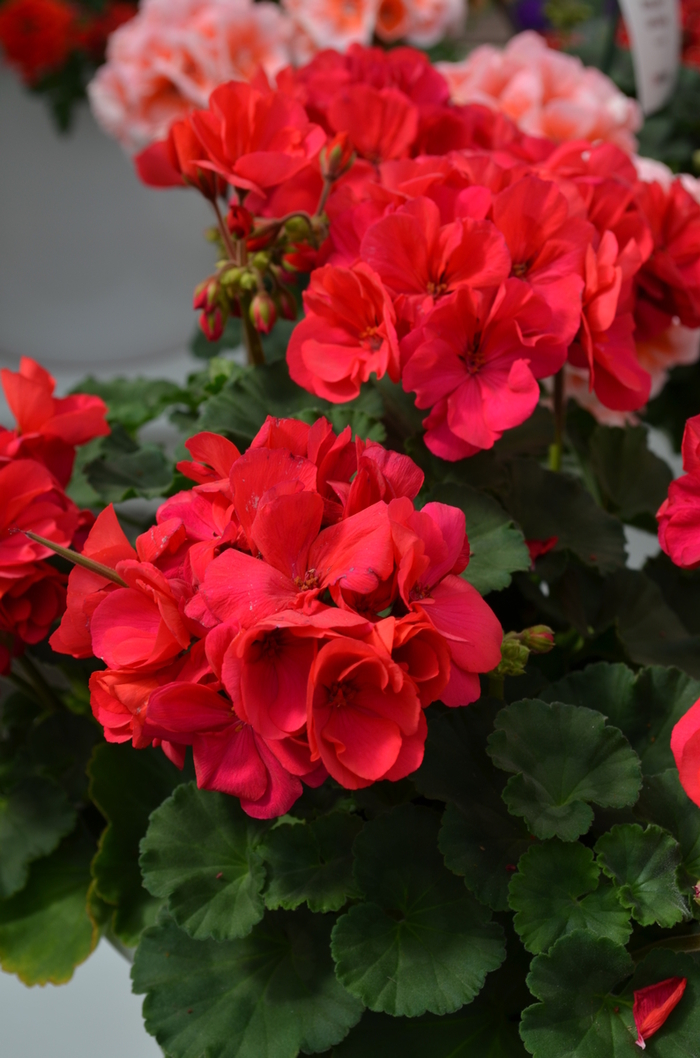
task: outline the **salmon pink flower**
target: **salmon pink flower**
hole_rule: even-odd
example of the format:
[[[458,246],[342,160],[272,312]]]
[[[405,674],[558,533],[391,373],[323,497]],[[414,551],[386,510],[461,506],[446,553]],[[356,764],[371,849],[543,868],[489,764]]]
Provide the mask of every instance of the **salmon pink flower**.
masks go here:
[[[687,982],[686,978],[673,977],[634,992],[633,1015],[638,1034],[636,1044],[642,1049],[646,1049],[646,1041],[660,1029],[682,998]]]
[[[372,36],[378,0],[284,0],[284,8],[308,36],[317,49],[333,48],[343,52],[352,44],[369,44]]]
[[[327,266],[313,273],[310,286],[304,294],[306,316],[294,330],[288,347],[287,358],[292,379],[310,391],[336,403],[350,400],[359,395],[361,385],[373,374],[381,379],[387,372],[394,382],[399,381],[399,350],[395,326],[396,317],[392,303],[377,274],[367,265],[360,263],[350,269]]]
[[[330,775],[348,789],[360,789],[384,777],[396,780],[416,769],[421,761],[427,728],[416,687],[407,673],[382,650],[370,644],[348,639],[335,639],[321,649],[313,665],[309,683],[307,720],[312,759],[321,759]]]

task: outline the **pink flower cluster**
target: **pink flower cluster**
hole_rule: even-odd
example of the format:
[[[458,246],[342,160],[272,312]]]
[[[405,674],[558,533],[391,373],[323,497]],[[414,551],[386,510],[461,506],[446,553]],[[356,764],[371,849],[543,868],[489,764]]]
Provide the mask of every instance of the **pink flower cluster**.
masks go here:
[[[503,630],[490,608],[460,575],[470,559],[463,512],[436,502],[417,510],[414,503],[424,475],[408,457],[351,438],[349,426],[338,437],[324,418],[313,424],[268,418],[245,455],[221,435],[202,433],[186,442],[193,459],[178,466],[196,485],[161,504],[155,525],[130,546],[110,506],[97,517],[82,554],[103,565],[104,574],[78,566],[70,574],[66,613],[50,644],[58,652],[101,658],[107,667],[91,676],[92,707],[108,741],[159,746],[182,767],[187,744],[192,746],[198,785],[236,795],[249,815],[265,818],[285,813],[302,792],[302,781],[316,787],[329,774],[349,790],[404,777],[420,765],[427,729],[423,709],[438,698],[451,707],[468,704],[480,695],[479,675],[499,665]]]
[[[641,127],[642,119],[638,104],[620,92],[611,80],[597,69],[583,66],[579,59],[551,49],[540,35],[532,31],[526,31],[512,38],[503,50],[488,44],[476,48],[465,60],[455,63],[438,63],[438,68],[448,81],[453,101],[459,104],[476,103],[488,106],[506,115],[529,135],[546,137],[556,142],[585,139],[593,143],[600,141],[613,143],[631,153],[637,144],[633,133]]]
[[[142,0],[138,14],[110,36],[106,61],[89,86],[90,104],[99,123],[126,148],[133,152],[166,135],[173,121],[183,117],[194,107],[206,107],[212,90],[232,80],[252,81],[260,70],[273,81],[283,66],[305,62],[325,47],[345,51],[352,43],[369,44],[374,34],[387,43],[403,39],[420,46],[430,46],[461,25],[466,13],[466,0],[283,0],[282,6],[263,0]]]

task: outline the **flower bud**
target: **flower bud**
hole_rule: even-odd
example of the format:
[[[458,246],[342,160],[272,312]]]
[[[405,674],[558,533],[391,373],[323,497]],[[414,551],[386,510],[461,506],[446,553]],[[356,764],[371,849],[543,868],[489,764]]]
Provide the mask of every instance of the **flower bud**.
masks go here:
[[[238,204],[231,204],[226,219],[226,224],[229,231],[232,236],[238,239],[246,239],[252,230],[253,222],[253,216],[246,208]]]
[[[250,260],[250,264],[259,271],[263,273],[267,270],[270,262],[270,255],[263,252],[257,252]]]
[[[347,132],[343,131],[336,134],[321,150],[319,159],[321,172],[326,180],[335,181],[349,169],[355,160],[355,155]]]
[[[270,295],[265,291],[261,291],[256,294],[253,299],[250,306],[250,318],[256,330],[265,334],[269,334],[276,321],[277,317],[275,305]]]
[[[200,326],[208,341],[215,341],[222,337],[226,320],[223,311],[217,306],[213,311],[203,312],[200,317]]]
[[[500,676],[516,676],[524,674],[529,656],[529,650],[519,642],[517,638],[511,638],[507,635],[503,641],[501,651],[502,657],[500,663],[495,671]]]
[[[210,277],[196,286],[194,295],[193,306],[194,310],[202,310],[209,311],[213,309],[219,300],[220,294],[220,285],[217,277]]]
[[[545,625],[536,625],[522,631],[519,636],[520,642],[531,652],[537,654],[542,654],[547,653],[553,649],[554,645],[554,634],[552,629]]]
[[[288,290],[282,289],[277,293],[277,303],[279,307],[282,318],[288,320],[296,320],[298,313],[296,299]]]

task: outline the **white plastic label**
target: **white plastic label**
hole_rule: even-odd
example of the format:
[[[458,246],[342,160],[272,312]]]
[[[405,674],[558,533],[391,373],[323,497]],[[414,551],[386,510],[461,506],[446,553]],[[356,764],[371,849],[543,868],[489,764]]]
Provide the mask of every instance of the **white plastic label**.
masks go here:
[[[681,33],[679,0],[619,0],[620,5],[630,39],[638,98],[644,114],[653,113],[665,105],[672,94],[675,86],[680,59]]]

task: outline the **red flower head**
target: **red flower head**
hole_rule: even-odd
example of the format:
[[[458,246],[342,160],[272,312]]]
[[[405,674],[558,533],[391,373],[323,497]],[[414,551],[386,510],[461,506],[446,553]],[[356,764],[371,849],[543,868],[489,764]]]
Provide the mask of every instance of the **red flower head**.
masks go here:
[[[659,1030],[680,1001],[686,988],[687,978],[673,977],[634,992],[633,1016],[638,1033],[636,1043],[640,1048],[645,1049],[647,1040]]]
[[[0,465],[7,458],[34,458],[45,464],[63,486],[68,483],[72,470],[75,446],[83,444],[96,437],[107,435],[110,431],[105,419],[107,409],[100,397],[80,394],[61,398],[54,397],[55,379],[31,358],[21,357],[18,373],[2,368],[0,376],[7,401],[18,423],[15,430],[0,430]]]
[[[348,134],[353,147],[360,157],[376,164],[392,159],[408,156],[418,129],[418,110],[401,91],[391,88],[378,89],[366,84],[353,84],[338,94],[333,100],[328,110],[328,120],[334,132]]]
[[[492,446],[505,430],[522,423],[534,410],[540,395],[536,379],[557,372],[566,357],[566,344],[560,339],[560,320],[555,317],[547,302],[534,293],[530,286],[517,279],[510,279],[495,291],[481,293],[465,287],[436,307],[422,326],[402,342],[402,353],[408,359],[403,374],[404,389],[416,391],[416,406],[433,409],[424,423],[427,428],[425,443],[438,457],[454,460]]]
[[[680,781],[686,793],[696,804],[700,805],[700,700],[698,700],[674,727],[671,738],[671,747],[679,774]]]
[[[421,762],[427,727],[415,683],[387,653],[371,644],[348,639],[336,639],[321,649],[311,671],[308,693],[308,728],[312,759],[320,759],[332,777],[349,789],[359,789],[381,779],[398,780],[416,769]]]
[[[684,325],[690,327],[700,327],[700,206],[679,181],[675,180],[667,192],[657,183],[638,183],[637,198],[650,226],[655,250],[637,275],[641,300],[666,318],[658,324],[658,330],[664,330],[674,316],[678,316]]]
[[[294,329],[288,348],[287,357],[292,380],[329,401],[341,402],[353,399],[359,394],[361,385],[373,374],[381,379],[387,372],[394,382],[399,380],[399,350],[395,327],[396,317],[392,303],[377,274],[361,262],[350,269],[327,266],[313,273],[310,286],[303,294],[307,317]]]
[[[226,181],[210,168],[204,168],[202,163],[209,165],[210,160],[206,150],[195,131],[190,117],[173,122],[166,139],[151,144],[137,155],[134,160],[138,176],[145,185],[156,187],[193,186],[207,199],[214,200],[225,193]]]
[[[27,84],[33,84],[46,74],[56,71],[66,62],[73,46],[76,17],[74,6],[62,0],[9,0],[0,7],[0,43],[9,62],[19,68]]]
[[[311,159],[317,156],[326,139],[323,129],[310,123],[302,106],[290,97],[278,92],[262,92],[243,82],[232,82],[215,89],[210,98],[209,110],[194,112],[190,119],[195,133],[205,148],[210,161],[203,167],[212,169],[237,188],[248,189],[264,194],[263,190],[282,184],[301,171]]]
[[[683,440],[683,465],[687,473],[670,483],[667,499],[661,505],[656,517],[659,523],[659,541],[662,548],[671,558],[674,563],[684,569],[694,569],[700,565],[700,415],[687,420]]]

